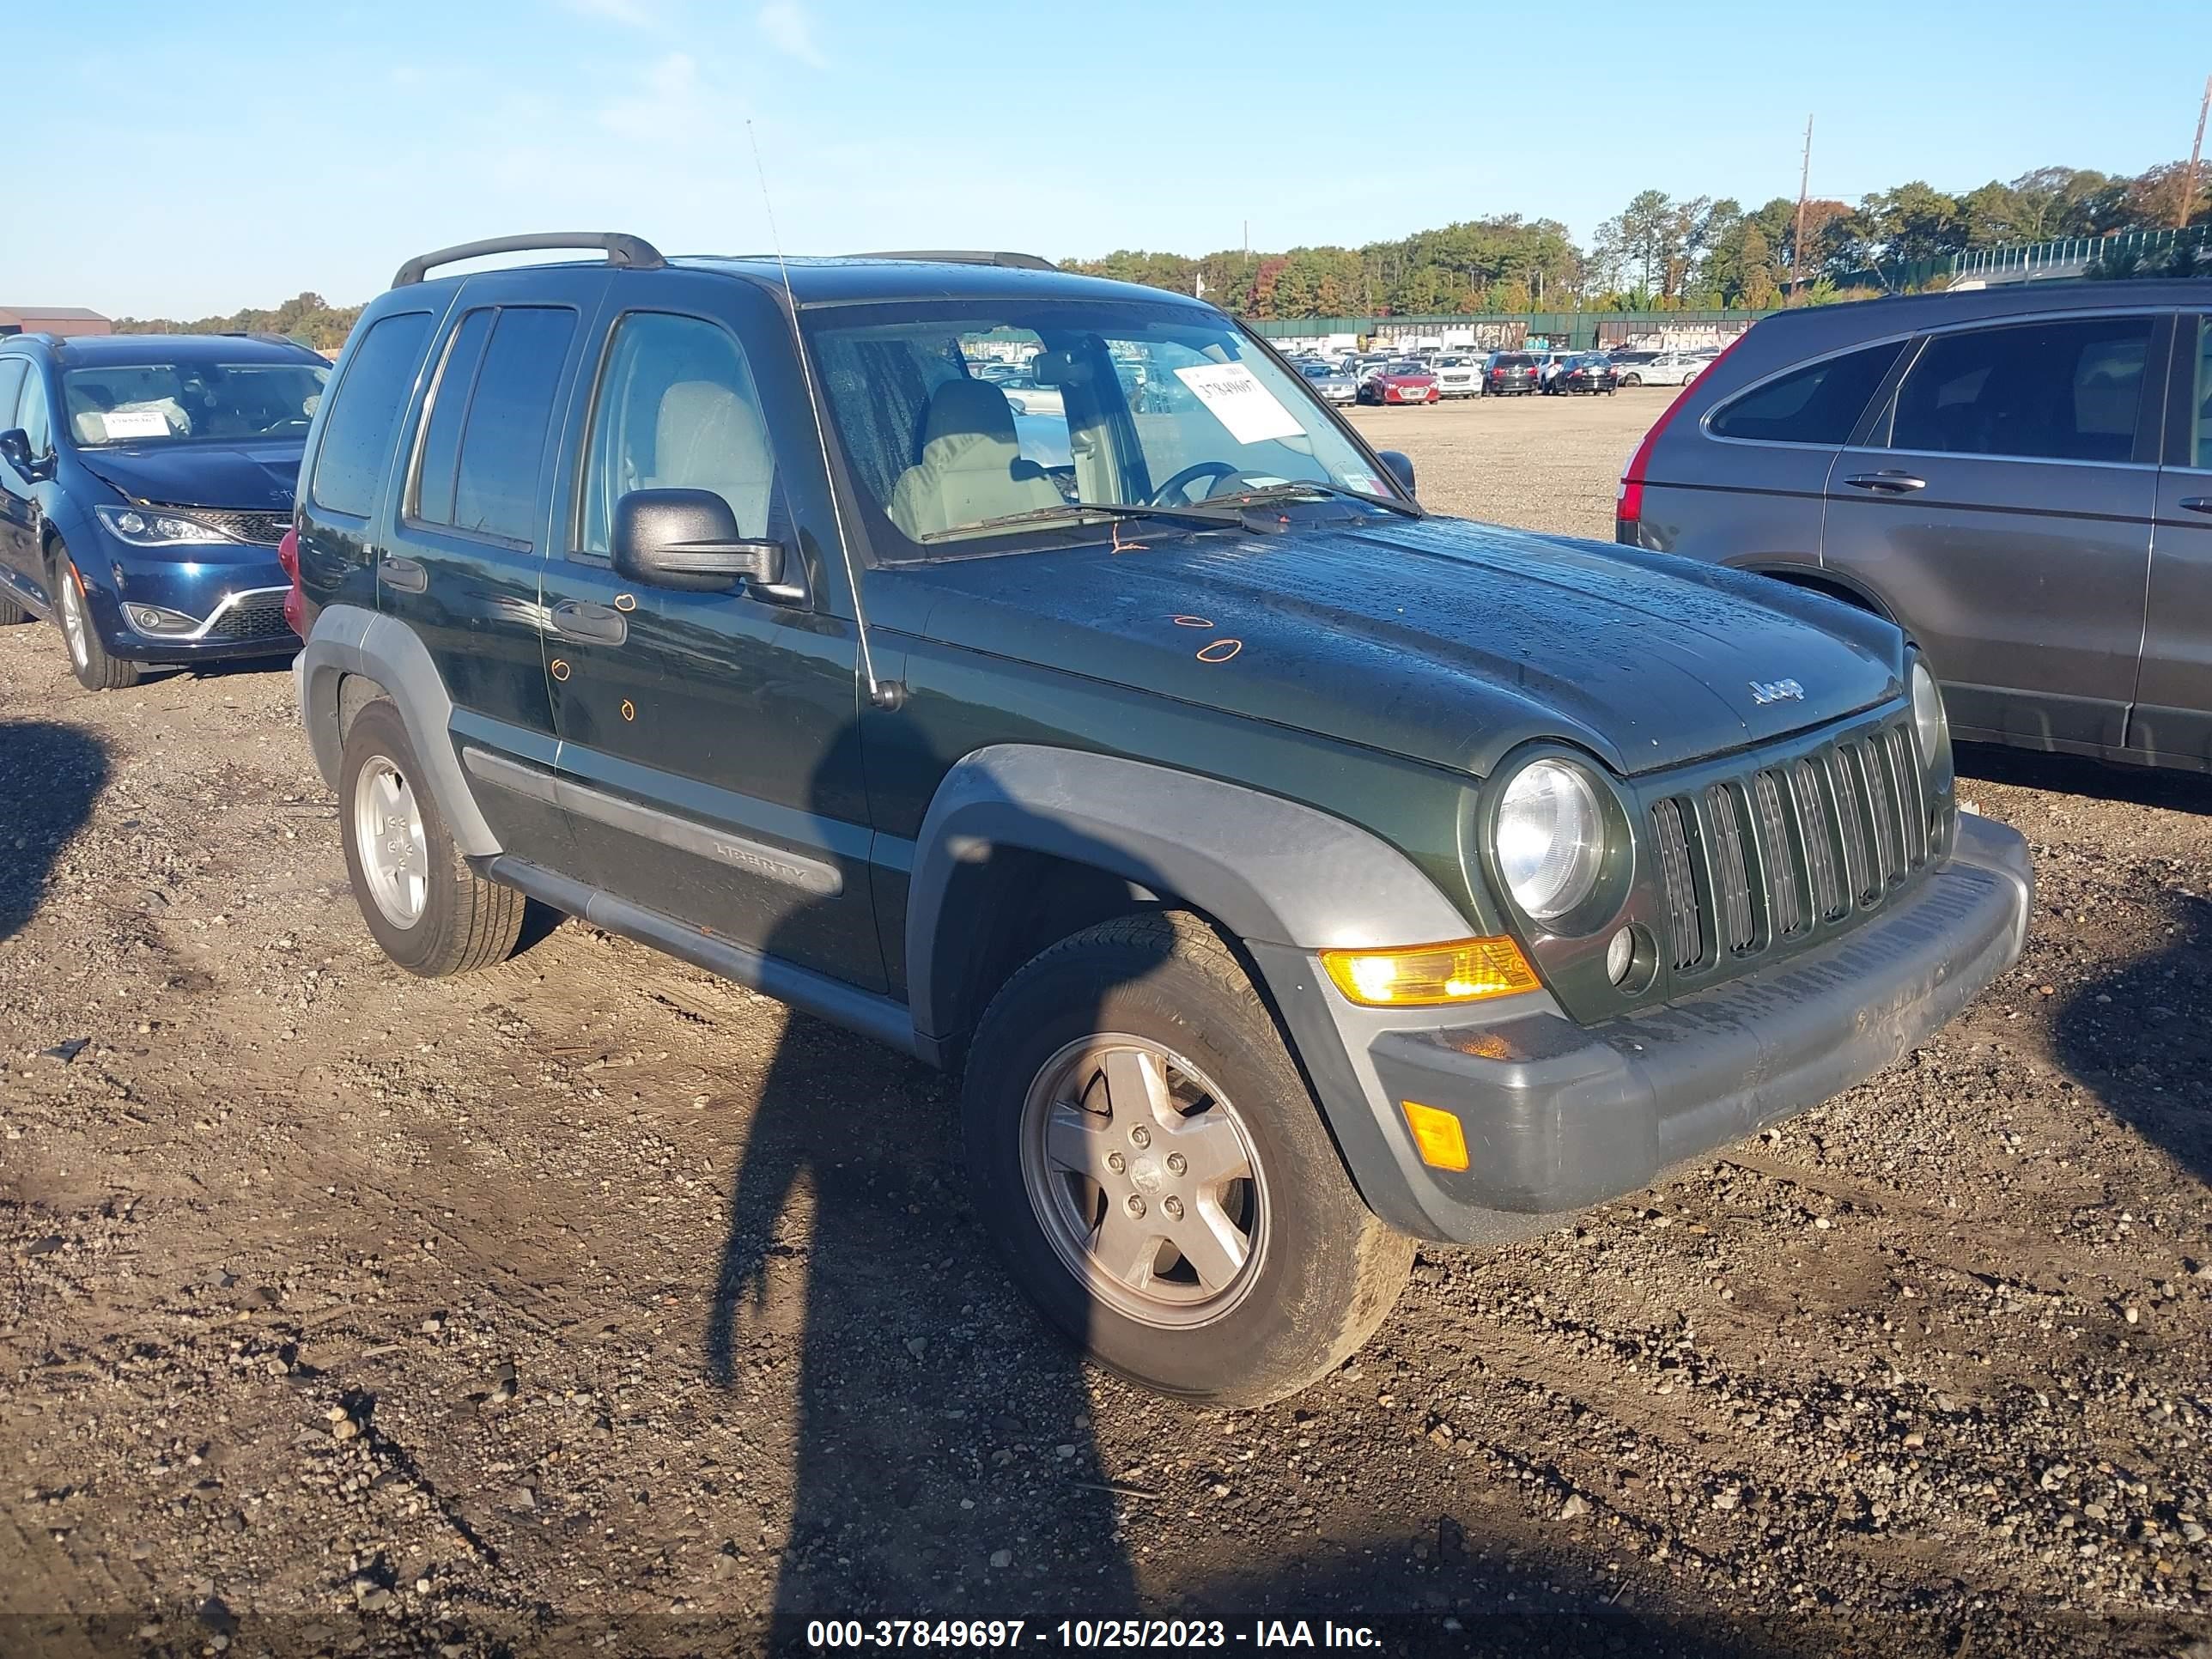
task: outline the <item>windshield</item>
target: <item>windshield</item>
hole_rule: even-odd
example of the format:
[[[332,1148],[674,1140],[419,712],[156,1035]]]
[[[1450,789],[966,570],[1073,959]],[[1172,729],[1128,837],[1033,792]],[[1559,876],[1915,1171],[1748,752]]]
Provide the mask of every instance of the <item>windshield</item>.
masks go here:
[[[113,364],[70,370],[63,377],[64,405],[72,434],[79,446],[161,444],[184,441],[306,435],[330,371],[320,363],[183,363]]]
[[[913,558],[1065,542],[1070,528],[1107,537],[1103,515],[1084,515],[1082,503],[1190,507],[1215,498],[1304,482],[1403,501],[1403,495],[1338,427],[1298,374],[1287,372],[1228,319],[1182,305],[1016,300],[835,309],[810,320],[810,337],[828,392],[830,416],[869,506],[873,542],[885,557]],[[1042,395],[986,376],[983,364],[1012,363]],[[1370,511],[1339,500],[1333,511]]]

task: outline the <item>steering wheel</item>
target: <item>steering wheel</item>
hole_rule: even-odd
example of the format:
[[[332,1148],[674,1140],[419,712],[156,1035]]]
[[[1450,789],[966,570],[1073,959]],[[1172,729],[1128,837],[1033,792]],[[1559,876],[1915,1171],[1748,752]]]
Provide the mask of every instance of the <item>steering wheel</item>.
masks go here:
[[[1149,501],[1152,505],[1192,505],[1193,499],[1188,493],[1188,486],[1202,479],[1223,480],[1243,476],[1242,468],[1218,459],[1194,463],[1179,471],[1156,489]]]

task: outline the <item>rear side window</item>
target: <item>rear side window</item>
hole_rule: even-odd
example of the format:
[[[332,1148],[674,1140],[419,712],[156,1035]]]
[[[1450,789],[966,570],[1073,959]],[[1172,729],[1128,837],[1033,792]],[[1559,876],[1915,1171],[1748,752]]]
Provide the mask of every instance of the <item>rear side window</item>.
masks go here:
[[[2197,319],[2197,344],[2192,405],[2194,415],[2193,467],[2212,471],[2212,315]]]
[[[527,547],[538,524],[538,475],[554,403],[576,324],[576,313],[562,307],[513,307],[469,313],[454,334],[424,435],[415,513],[420,520]]]
[[[1890,447],[1899,450],[2114,463],[2131,459],[2153,319],[2134,316],[2080,319],[1966,331],[1932,337],[1908,374],[1899,392]]]
[[[1731,402],[1710,419],[1710,429],[1717,435],[1729,438],[1838,447],[1844,445],[1903,348],[1903,342],[1893,342],[1814,362],[1769,381]]]
[[[369,515],[390,458],[392,441],[433,321],[428,313],[410,312],[386,316],[373,325],[354,352],[325,422],[310,490],[317,506],[357,517]]]

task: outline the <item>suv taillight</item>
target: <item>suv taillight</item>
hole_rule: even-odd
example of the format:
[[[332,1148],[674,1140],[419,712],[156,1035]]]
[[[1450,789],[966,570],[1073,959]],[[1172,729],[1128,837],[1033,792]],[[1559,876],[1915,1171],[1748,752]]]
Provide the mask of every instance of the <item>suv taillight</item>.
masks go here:
[[[1644,514],[1644,495],[1650,459],[1659,439],[1702,374],[1689,378],[1644,436],[1635,451],[1620,481],[1616,504],[1616,544],[1640,545],[1638,530]],[[1707,368],[1716,367],[1747,337],[1750,331],[1747,330],[1718,355]]]
[[[277,558],[291,585],[283,602],[283,610],[287,625],[304,638],[304,596],[301,584],[297,532],[296,527],[288,529],[281,538],[276,550]]]

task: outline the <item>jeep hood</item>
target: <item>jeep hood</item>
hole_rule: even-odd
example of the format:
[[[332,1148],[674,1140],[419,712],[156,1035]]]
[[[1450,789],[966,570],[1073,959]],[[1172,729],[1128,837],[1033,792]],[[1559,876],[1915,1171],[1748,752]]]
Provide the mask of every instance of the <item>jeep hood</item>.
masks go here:
[[[136,448],[112,447],[79,450],[78,460],[88,471],[135,501],[173,506],[284,513],[292,507],[304,447],[303,440],[294,438],[279,441],[244,441],[235,445],[200,442],[170,442]]]
[[[1663,556],[1447,519],[1293,527],[1282,534],[1161,534],[1138,552],[1094,546],[906,567],[921,633],[944,643],[1033,663],[1484,775],[1516,744],[1539,737],[1579,744],[1625,775],[1651,771],[1762,742],[1872,706],[1901,693],[1902,638],[1887,624],[1829,599],[1761,578]]]

